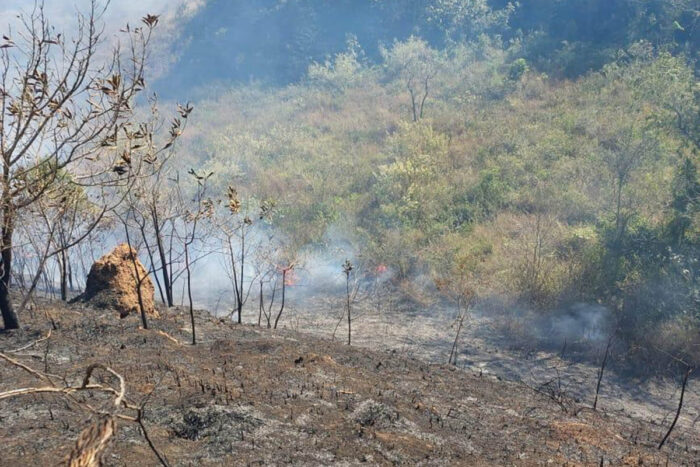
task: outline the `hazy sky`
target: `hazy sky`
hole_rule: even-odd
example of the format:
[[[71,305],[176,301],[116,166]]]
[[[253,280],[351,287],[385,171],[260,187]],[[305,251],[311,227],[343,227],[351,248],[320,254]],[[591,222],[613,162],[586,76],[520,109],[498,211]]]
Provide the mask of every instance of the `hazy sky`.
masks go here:
[[[128,22],[135,25],[141,17],[148,13],[163,15],[164,20],[175,15],[181,5],[186,5],[189,12],[193,11],[205,1],[203,0],[112,0],[109,5],[105,19],[108,32],[113,32]],[[70,26],[75,17],[76,10],[86,11],[90,4],[90,0],[44,0],[46,14],[53,25],[60,31]],[[14,26],[17,21],[16,17],[22,10],[31,11],[34,4],[34,0],[0,0],[0,32],[5,32],[9,24]],[[102,5],[105,0],[99,0]]]

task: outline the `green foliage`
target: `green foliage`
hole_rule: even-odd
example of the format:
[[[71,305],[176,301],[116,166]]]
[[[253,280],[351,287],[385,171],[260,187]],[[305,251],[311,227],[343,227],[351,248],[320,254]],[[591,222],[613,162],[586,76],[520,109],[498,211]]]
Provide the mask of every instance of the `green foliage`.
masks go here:
[[[436,25],[445,35],[447,41],[460,42],[474,39],[487,32],[500,32],[506,28],[509,18],[515,10],[514,4],[508,3],[502,10],[493,10],[487,0],[432,0],[427,7],[427,21]]]
[[[613,309],[631,341],[644,342],[650,323],[679,334],[690,325],[697,329],[697,266],[700,235],[698,161],[698,84],[687,60],[638,41],[604,67],[573,81],[557,81],[537,71],[521,42],[505,47],[496,38],[437,49],[416,35],[382,48],[383,63],[376,65],[364,60],[355,42],[323,64],[313,64],[304,83],[274,89],[251,86],[236,87],[220,98],[201,104],[190,148],[191,165],[213,170],[212,189],[232,183],[260,199],[278,199],[276,225],[293,246],[323,243],[329,229],[339,226],[375,261],[390,265],[399,281],[428,276],[451,294],[510,296],[539,310],[555,312],[574,301],[599,302]],[[430,111],[414,122],[407,110],[407,83],[419,84],[429,77]]]
[[[698,228],[698,215],[700,211],[700,185],[696,166],[690,158],[684,158],[676,172],[672,186],[671,213],[668,228],[669,241],[676,246],[689,242],[697,242]]]
[[[520,80],[525,73],[529,70],[529,66],[527,62],[524,58],[519,58],[512,63],[510,67],[508,75],[511,80],[516,81]]]
[[[309,80],[318,86],[323,87],[328,87],[337,91],[343,91],[350,87],[358,85],[361,81],[363,71],[363,63],[364,53],[356,38],[353,37],[348,40],[347,51],[335,54],[332,60],[328,59],[322,64],[316,63],[310,64],[307,74]]]
[[[390,228],[397,227],[419,227],[430,228],[431,222],[442,207],[442,192],[446,191],[439,178],[439,168],[446,157],[447,149],[447,137],[436,132],[429,124],[421,123],[414,124],[401,123],[398,131],[387,139],[387,149],[392,161],[388,164],[380,165],[376,174],[375,194],[378,211],[376,215],[380,225]],[[366,216],[374,221],[374,213]]]

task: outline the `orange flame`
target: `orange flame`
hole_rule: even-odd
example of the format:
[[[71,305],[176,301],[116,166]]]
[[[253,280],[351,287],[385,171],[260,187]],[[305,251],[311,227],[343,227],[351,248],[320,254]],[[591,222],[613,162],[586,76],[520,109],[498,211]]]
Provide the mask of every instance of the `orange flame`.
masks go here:
[[[387,272],[388,271],[388,267],[384,264],[382,263],[375,267],[375,274],[377,275],[381,275]]]
[[[282,274],[284,278],[284,286],[294,286],[298,284],[299,280],[294,269],[294,264],[287,266],[277,266],[278,272]]]
[[[295,286],[298,282],[298,278],[295,271],[293,269],[289,269],[286,271],[285,280],[285,286]]]

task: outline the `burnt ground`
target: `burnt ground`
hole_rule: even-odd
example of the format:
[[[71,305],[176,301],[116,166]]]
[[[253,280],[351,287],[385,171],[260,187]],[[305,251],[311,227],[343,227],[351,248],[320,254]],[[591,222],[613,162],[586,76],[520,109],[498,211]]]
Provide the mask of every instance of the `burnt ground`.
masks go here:
[[[557,400],[556,388],[544,387],[538,392],[521,382],[512,382],[484,372],[427,363],[391,350],[379,351],[353,347],[291,330],[271,330],[228,324],[205,313],[197,313],[198,345],[189,345],[189,316],[181,309],[163,311],[160,319],[151,321],[151,330],[140,329],[136,315],[120,320],[114,314],[77,305],[67,307],[45,303],[23,318],[23,331],[0,333],[1,352],[34,369],[55,375],[54,380],[78,385],[91,362],[108,365],[125,378],[128,399],[136,404],[145,400],[145,425],[156,448],[174,465],[277,465],[290,463],[304,465],[543,465],[697,465],[700,461],[700,441],[695,431],[678,430],[660,452],[656,447],[666,427],[620,412],[594,412],[567,398]],[[95,415],[57,395],[24,395],[0,401],[0,439],[4,440],[0,465],[54,465],[67,455],[81,430],[90,424]],[[117,434],[104,460],[107,465],[156,465],[158,461],[135,423],[119,420]],[[34,375],[0,360],[0,391],[43,385]],[[74,397],[95,407],[109,407],[109,398],[81,391]],[[47,335],[50,325],[43,311],[47,311],[57,324],[49,339],[29,345]]]
[[[470,313],[464,324],[458,343],[457,366],[468,371],[487,374],[534,387],[553,381],[561,392],[585,405],[592,405],[606,339],[570,341],[565,345],[543,346],[541,342],[519,338],[503,329],[504,321],[512,318],[477,311]],[[377,350],[394,350],[400,354],[431,363],[445,363],[454,341],[456,328],[454,311],[447,307],[420,308],[413,305],[403,306],[386,303],[378,311],[376,305],[366,301],[353,305],[353,343]],[[598,407],[646,421],[651,424],[669,424],[675,414],[680,393],[681,373],[675,368],[641,367],[636,363],[630,372],[630,363],[623,354],[613,351],[610,355],[600,390]],[[344,319],[340,320],[344,306],[341,298],[320,295],[292,302],[282,325],[327,338],[341,341],[345,338],[346,326]],[[700,444],[700,379],[697,374],[690,381],[685,394],[684,405],[676,430],[685,432],[688,438]],[[506,324],[527,326],[527,319],[520,317],[519,322]]]

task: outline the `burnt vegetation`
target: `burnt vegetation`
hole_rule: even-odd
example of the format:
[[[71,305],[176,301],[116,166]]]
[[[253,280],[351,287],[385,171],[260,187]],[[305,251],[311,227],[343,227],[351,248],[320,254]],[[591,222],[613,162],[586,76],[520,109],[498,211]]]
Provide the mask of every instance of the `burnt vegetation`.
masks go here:
[[[1,464],[47,464],[62,458],[68,465],[232,463],[369,464],[690,464],[700,457],[697,369],[700,364],[700,85],[698,79],[700,9],[693,0],[602,2],[462,0],[350,1],[294,0],[178,2],[115,27],[107,1],[85,0],[68,21],[39,1],[0,28],[0,435],[5,443]]]

